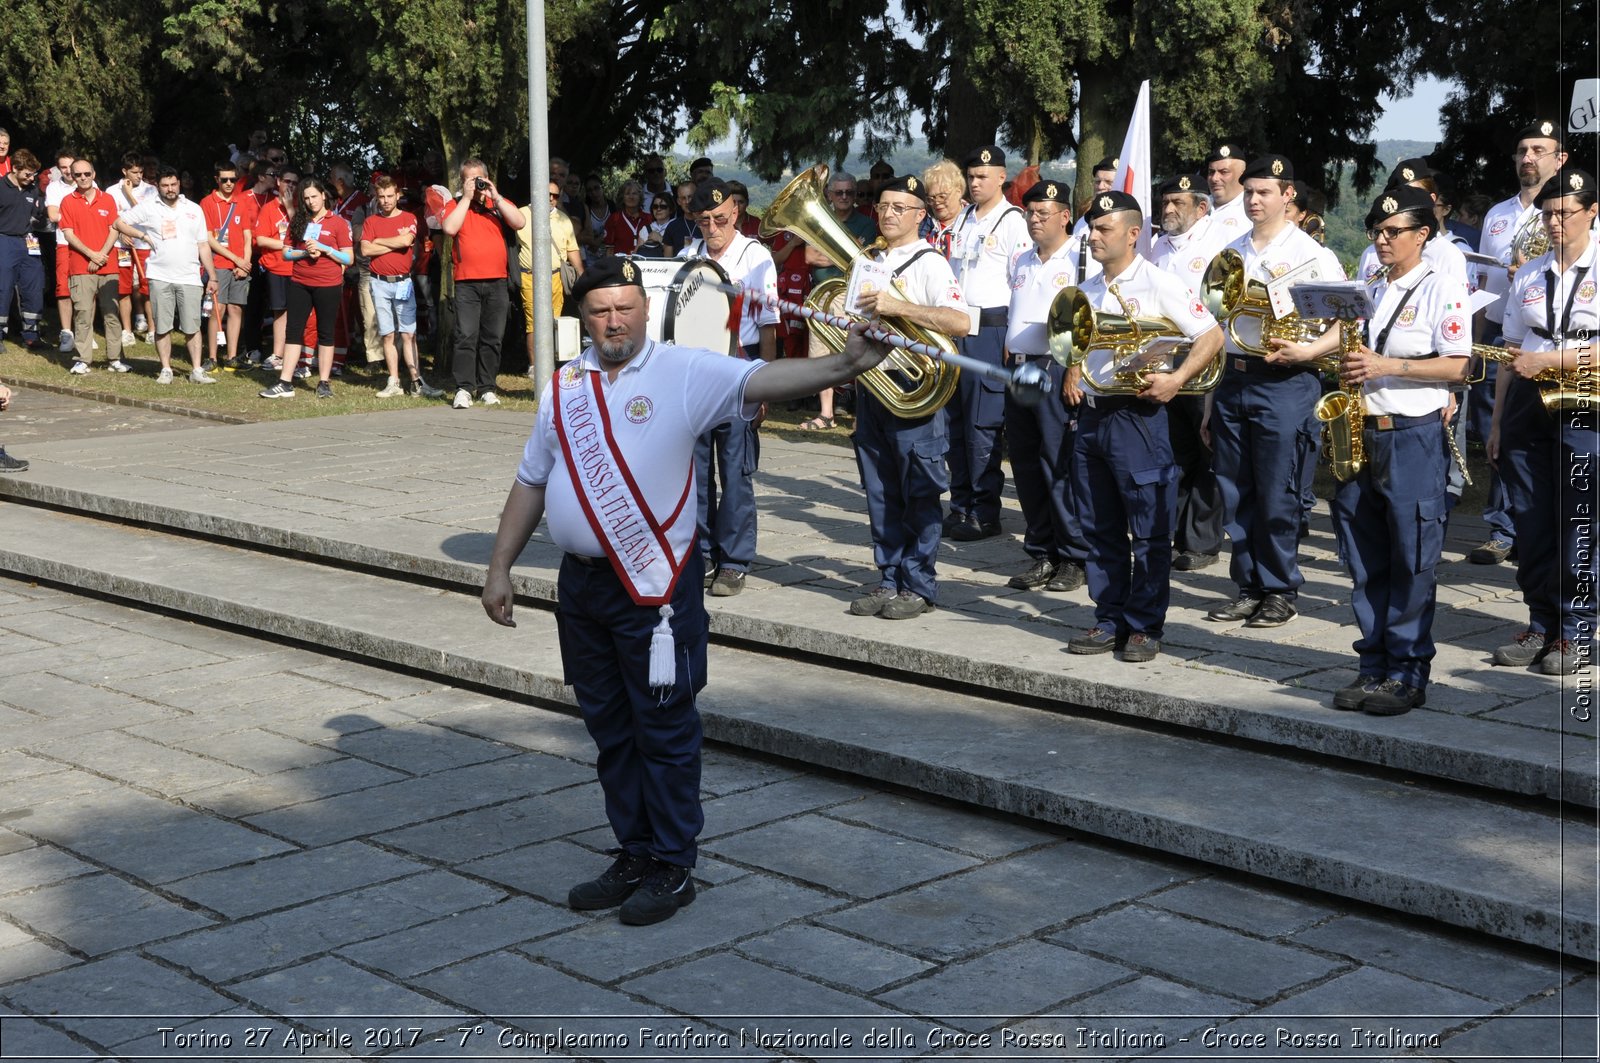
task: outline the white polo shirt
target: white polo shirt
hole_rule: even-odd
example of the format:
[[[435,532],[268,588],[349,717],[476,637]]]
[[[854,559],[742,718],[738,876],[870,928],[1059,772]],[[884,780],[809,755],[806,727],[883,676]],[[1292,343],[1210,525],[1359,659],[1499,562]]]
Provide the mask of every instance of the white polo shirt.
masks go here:
[[[1402,277],[1384,279],[1368,286],[1375,310],[1368,322],[1366,342],[1381,355],[1394,358],[1465,357],[1471,354],[1471,310],[1466,281],[1421,262]],[[1363,384],[1367,413],[1418,416],[1443,409],[1448,402],[1448,385],[1435,381],[1411,380],[1402,375],[1388,375]]]
[[[1193,291],[1171,274],[1157,268],[1136,255],[1131,265],[1115,278],[1107,278],[1104,273],[1088,279],[1079,287],[1094,310],[1106,314],[1167,318],[1191,342],[1217,325],[1217,321]],[[1114,353],[1105,349],[1094,349],[1084,365],[1084,374],[1103,379]],[[1121,300],[1109,290],[1112,283],[1116,284]],[[1091,392],[1085,399],[1092,405],[1094,397]]]
[[[977,328],[978,308],[967,300],[949,262],[935,249],[930,249],[926,242],[918,239],[901,246],[884,250],[875,255],[876,260],[892,272],[900,270],[896,276],[902,285],[901,297],[906,301],[925,306],[957,309],[968,315],[973,329]]]
[[[114,197],[118,208],[119,216],[124,215],[144,203],[159,199],[159,193],[155,186],[147,182],[141,182],[134,193],[130,194],[125,183],[119,180],[108,192]],[[145,241],[136,240],[131,243],[136,250],[149,250],[151,245]]]
[[[1214,216],[1209,213],[1199,219],[1187,232],[1177,235],[1163,234],[1151,244],[1150,262],[1158,268],[1175,276],[1192,290],[1199,293],[1205,272],[1214,258],[1231,240],[1215,222]]]
[[[1495,259],[1505,266],[1510,266],[1512,254],[1511,245],[1517,234],[1537,212],[1537,202],[1523,206],[1519,196],[1514,196],[1494,205],[1485,215],[1482,222],[1479,252]],[[1485,308],[1485,317],[1498,325],[1504,321],[1508,301],[1503,298]]]
[[[674,557],[683,557],[695,533],[694,449],[697,438],[716,425],[754,416],[758,407],[744,402],[745,383],[767,363],[734,358],[702,349],[671,346],[646,339],[643,348],[622,368],[614,382],[601,370],[599,391],[606,405],[609,432],[652,514],[660,521],[677,514],[665,532]],[[604,549],[586,517],[554,427],[553,387],[548,382],[541,392],[538,415],[516,475],[523,485],[546,487],[545,511],[551,539],[564,551],[591,557],[605,556]],[[571,398],[570,376],[602,368],[596,352],[591,348],[557,372],[557,379],[565,382],[558,395]],[[569,409],[562,414],[569,427],[578,423]]]
[[[1334,252],[1318,243],[1292,223],[1285,222],[1284,226],[1262,250],[1256,251],[1250,228],[1226,247],[1241,254],[1246,281],[1255,280],[1265,284],[1309,261],[1321,262],[1324,279],[1344,279],[1344,271]],[[1244,354],[1229,337],[1225,342],[1227,353],[1236,355]]]
[[[1211,215],[1214,224],[1218,230],[1216,237],[1220,249],[1226,246],[1241,235],[1249,233],[1254,228],[1245,210],[1245,197],[1242,190],[1235,198],[1226,204],[1220,205],[1213,204]]]
[[[678,253],[678,259],[709,258],[717,262],[733,282],[765,293],[775,299],[777,295],[777,270],[769,251],[759,242],[736,232],[720,258],[712,256],[702,238],[691,243]],[[779,313],[770,306],[758,306],[746,299],[742,312],[739,329],[739,344],[747,347],[760,341],[760,329],[764,326],[778,324]]]
[[[1049,354],[1048,315],[1056,296],[1067,287],[1078,284],[1076,243],[1069,239],[1048,258],[1041,259],[1038,246],[1030,247],[1015,260],[1011,269],[1011,301],[1005,345],[1010,354],[1030,357]]]
[[[199,244],[208,242],[209,232],[202,208],[180,195],[173,207],[168,208],[158,195],[154,200],[147,199],[119,218],[127,224],[156,236],[150,243],[152,250],[146,265],[148,279],[188,285],[204,284],[205,277]]]
[[[978,217],[975,206],[968,204],[956,223],[950,258],[963,295],[970,305],[980,308],[1008,307],[1010,302],[1009,270],[1013,260],[1032,245],[1022,211],[1002,198],[982,217]]]
[[[1586,329],[1591,337],[1600,332],[1600,302],[1597,298],[1597,245],[1591,236],[1589,246],[1570,268],[1555,276],[1554,249],[1532,260],[1519,269],[1507,297],[1503,332],[1506,345],[1537,353],[1559,349],[1563,345],[1559,337],[1572,335]],[[1548,330],[1553,315],[1555,328],[1550,340],[1533,333],[1534,328]],[[1566,310],[1570,302],[1570,320]]]

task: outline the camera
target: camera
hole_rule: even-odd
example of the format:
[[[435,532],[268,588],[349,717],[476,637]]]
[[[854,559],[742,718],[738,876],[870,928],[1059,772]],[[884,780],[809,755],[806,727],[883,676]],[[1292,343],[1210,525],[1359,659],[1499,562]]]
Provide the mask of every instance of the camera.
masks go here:
[[[475,179],[475,186],[477,191],[481,192],[486,191],[489,187],[489,181],[482,177]]]

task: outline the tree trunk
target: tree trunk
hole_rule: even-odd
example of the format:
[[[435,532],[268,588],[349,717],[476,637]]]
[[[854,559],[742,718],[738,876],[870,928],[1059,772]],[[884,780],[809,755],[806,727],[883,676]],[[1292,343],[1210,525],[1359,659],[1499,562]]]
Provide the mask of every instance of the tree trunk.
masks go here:
[[[960,162],[969,151],[994,142],[1000,114],[971,80],[966,60],[958,55],[951,65],[947,131],[944,146],[945,155]]]
[[[1111,98],[1118,80],[1114,71],[1098,65],[1085,63],[1078,70],[1079,91],[1078,98],[1079,131],[1074,199],[1080,210],[1087,204],[1094,191],[1092,169],[1095,163],[1110,154],[1109,143],[1115,123],[1114,104]]]

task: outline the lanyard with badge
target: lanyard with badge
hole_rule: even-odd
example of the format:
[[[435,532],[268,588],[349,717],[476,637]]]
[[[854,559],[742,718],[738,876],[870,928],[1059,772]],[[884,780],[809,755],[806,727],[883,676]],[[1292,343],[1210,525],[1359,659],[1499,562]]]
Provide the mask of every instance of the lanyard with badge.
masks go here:
[[[1429,268],[1418,281],[1410,287],[1404,290],[1386,324],[1380,332],[1375,343],[1370,346],[1375,353],[1383,354],[1390,334],[1400,314],[1409,302],[1412,296],[1433,271]],[[1368,325],[1370,335],[1370,321]]]
[[[1530,330],[1548,342],[1561,343],[1564,338],[1566,328],[1570,323],[1576,294],[1589,270],[1589,264],[1578,267],[1569,290],[1560,321],[1561,329],[1557,330],[1557,320],[1555,316],[1554,295],[1558,278],[1552,265],[1545,272],[1545,313],[1546,323],[1544,329],[1534,328]]]

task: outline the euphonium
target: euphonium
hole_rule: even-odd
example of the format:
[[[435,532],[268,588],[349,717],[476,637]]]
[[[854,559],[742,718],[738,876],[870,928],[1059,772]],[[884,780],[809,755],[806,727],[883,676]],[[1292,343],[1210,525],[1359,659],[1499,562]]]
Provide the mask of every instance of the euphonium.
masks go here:
[[[1258,281],[1245,279],[1243,258],[1233,249],[1224,249],[1210,263],[1202,280],[1202,300],[1217,319],[1223,323],[1228,337],[1239,350],[1252,356],[1263,357],[1274,352],[1270,342],[1275,339],[1293,343],[1308,343],[1326,332],[1329,322],[1324,319],[1304,319],[1294,312],[1280,319],[1274,316],[1265,285]],[[1319,368],[1329,368],[1319,362]]]
[[[1185,340],[1157,361],[1145,359],[1145,349],[1152,340],[1164,337],[1180,337],[1184,335],[1171,320],[1161,317],[1136,317],[1114,283],[1108,289],[1125,311],[1122,315],[1095,312],[1087,296],[1077,287],[1066,287],[1053,299],[1047,322],[1051,354],[1066,366],[1082,365],[1093,350],[1110,351],[1109,367],[1098,376],[1085,370],[1081,376],[1086,387],[1099,394],[1135,395],[1148,388],[1150,375],[1172,371],[1162,366],[1175,365],[1193,346]],[[1220,352],[1201,373],[1181,388],[1178,394],[1202,394],[1214,388],[1220,377],[1222,365]]]
[[[760,233],[765,239],[787,230],[826,256],[832,265],[848,274],[857,259],[866,254],[825,204],[822,192],[827,180],[827,167],[820,164],[799,174],[775,198],[761,222]],[[905,419],[930,415],[945,405],[954,394],[960,370],[945,362],[898,348],[891,348],[887,357],[877,366],[861,374],[860,381],[894,414]],[[949,337],[898,318],[888,317],[881,322],[889,331],[955,355],[956,349]],[[844,277],[820,283],[805,302],[814,309],[830,309],[848,287]],[[842,331],[812,322],[808,326],[831,351],[842,351],[846,337]],[[904,298],[904,288],[896,279],[897,292]]]
[[[1536,211],[1518,230],[1511,241],[1510,247],[1512,264],[1518,266],[1547,252],[1551,246],[1548,232],[1543,222],[1542,214]]]
[[[1360,472],[1365,460],[1363,430],[1365,407],[1361,385],[1347,385],[1322,397],[1315,407],[1315,416],[1322,423],[1324,432],[1322,454],[1329,462],[1332,473],[1339,482],[1348,482]],[[1341,361],[1356,351],[1361,343],[1359,328],[1355,321],[1341,321]]]

